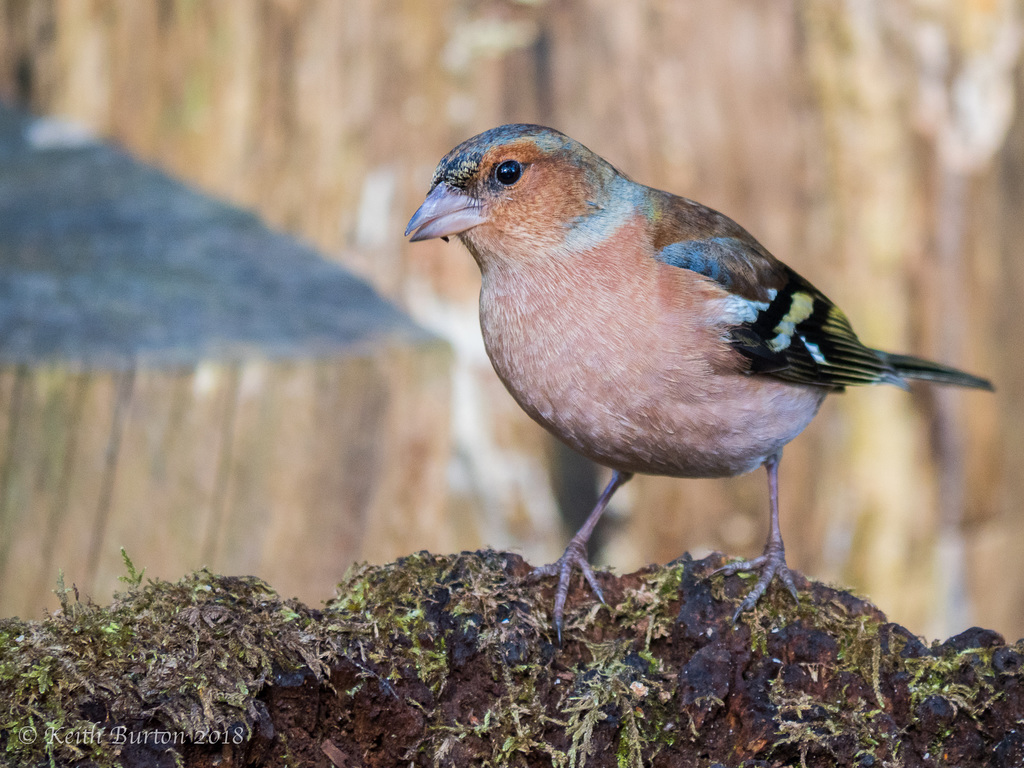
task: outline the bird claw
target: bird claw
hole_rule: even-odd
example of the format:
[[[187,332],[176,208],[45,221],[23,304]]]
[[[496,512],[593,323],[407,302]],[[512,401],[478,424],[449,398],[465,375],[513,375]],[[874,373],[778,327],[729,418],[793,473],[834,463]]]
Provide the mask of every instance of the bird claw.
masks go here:
[[[754,559],[729,564],[715,570],[711,576],[719,574],[726,576],[734,575],[741,572],[759,571],[761,575],[756,583],[740,604],[733,616],[733,623],[736,624],[743,613],[753,608],[775,578],[779,578],[797,603],[799,599],[792,573],[786,564],[784,550],[780,548],[770,547],[760,556]]]
[[[553,612],[553,618],[559,645],[561,647],[565,603],[568,595],[573,568],[578,567],[597,598],[603,605],[605,601],[604,596],[595,574],[587,558],[586,544],[573,538],[562,555],[556,562],[535,568],[529,576],[534,579],[557,575],[559,580],[556,588]]]

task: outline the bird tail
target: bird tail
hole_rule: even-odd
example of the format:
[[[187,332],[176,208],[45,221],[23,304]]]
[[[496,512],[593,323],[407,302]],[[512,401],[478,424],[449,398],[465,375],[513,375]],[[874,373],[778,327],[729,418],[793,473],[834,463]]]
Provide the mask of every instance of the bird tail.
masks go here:
[[[994,387],[990,381],[947,366],[911,356],[885,352],[878,350],[873,350],[893,371],[901,379],[913,379],[930,381],[943,384],[994,391]]]

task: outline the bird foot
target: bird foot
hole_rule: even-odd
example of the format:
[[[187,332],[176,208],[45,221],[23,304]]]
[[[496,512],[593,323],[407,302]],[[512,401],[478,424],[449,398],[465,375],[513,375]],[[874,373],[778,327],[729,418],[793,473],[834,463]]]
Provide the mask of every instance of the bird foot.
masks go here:
[[[720,574],[728,576],[743,572],[759,571],[761,575],[754,586],[740,604],[733,616],[733,624],[737,623],[741,614],[752,609],[774,579],[778,577],[787,588],[795,602],[800,602],[792,573],[786,564],[784,547],[769,544],[762,555],[755,559],[728,564],[714,571],[712,575]]]
[[[578,567],[598,599],[603,603],[605,602],[602,591],[592,568],[587,558],[586,543],[573,537],[561,557],[553,563],[535,568],[529,576],[534,579],[549,576],[557,575],[559,580],[556,588],[553,615],[559,646],[561,646],[563,625],[564,609],[569,590],[573,568]]]

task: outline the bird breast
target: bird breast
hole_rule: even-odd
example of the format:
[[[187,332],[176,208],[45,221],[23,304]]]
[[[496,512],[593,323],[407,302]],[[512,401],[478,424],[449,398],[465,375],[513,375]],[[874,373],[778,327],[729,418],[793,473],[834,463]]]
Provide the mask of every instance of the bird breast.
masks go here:
[[[483,273],[480,306],[481,327],[487,352],[499,377],[523,409],[558,438],[590,459],[617,470],[684,477],[722,477],[751,471],[797,435],[815,415],[825,391],[742,373],[742,361],[725,340],[721,313],[714,310],[723,301],[721,288],[696,273],[659,263],[639,249],[602,247],[580,254],[561,254],[529,265],[478,257]]]

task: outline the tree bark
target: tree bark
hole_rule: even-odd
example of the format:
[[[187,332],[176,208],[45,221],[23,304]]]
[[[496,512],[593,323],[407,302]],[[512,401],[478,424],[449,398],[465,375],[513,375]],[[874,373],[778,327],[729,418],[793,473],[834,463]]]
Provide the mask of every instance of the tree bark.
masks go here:
[[[205,564],[226,571],[263,573],[287,593],[309,598],[330,588],[354,560],[385,561],[416,547],[450,548],[458,543],[445,500],[445,467],[449,451],[450,351],[444,342],[418,326],[361,280],[292,238],[272,231],[250,214],[211,199],[110,147],[68,129],[0,106],[0,615],[38,616],[56,606],[50,589],[59,568],[97,600],[108,599],[117,584],[119,546],[125,546],[148,564],[152,574],[171,578]]]

